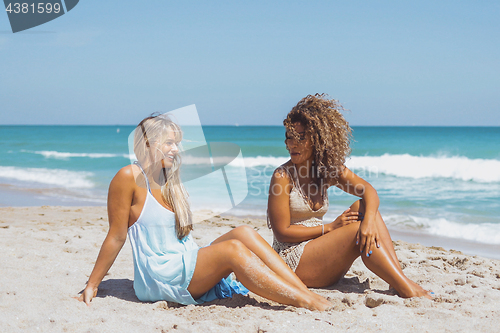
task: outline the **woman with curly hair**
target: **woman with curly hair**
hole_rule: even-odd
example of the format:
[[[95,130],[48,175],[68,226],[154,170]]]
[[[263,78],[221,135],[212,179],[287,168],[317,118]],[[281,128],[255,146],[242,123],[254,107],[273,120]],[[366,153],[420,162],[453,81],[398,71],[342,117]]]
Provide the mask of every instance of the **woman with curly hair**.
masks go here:
[[[367,182],[343,165],[350,151],[351,128],[340,112],[344,108],[335,100],[329,99],[323,93],[305,97],[291,110],[284,121],[286,132],[285,144],[291,159],[276,169],[271,180],[268,203],[268,222],[273,231],[274,236],[273,247],[290,267],[308,287],[323,287],[331,285],[343,277],[357,257],[361,256],[364,263],[368,268],[395,289],[401,297],[430,296],[428,292],[405,276],[401,268],[388,231],[378,210],[379,200],[376,190]],[[322,217],[328,211],[329,202],[326,189],[335,186],[348,193],[362,198],[353,204],[331,223],[323,224]]]

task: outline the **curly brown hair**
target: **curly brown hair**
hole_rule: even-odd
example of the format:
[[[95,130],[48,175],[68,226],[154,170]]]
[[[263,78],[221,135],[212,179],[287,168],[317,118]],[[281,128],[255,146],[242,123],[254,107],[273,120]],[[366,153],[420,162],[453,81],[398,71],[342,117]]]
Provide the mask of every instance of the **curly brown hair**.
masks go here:
[[[293,124],[298,122],[306,128],[306,135],[310,136],[314,151],[315,173],[317,177],[325,179],[330,178],[336,179],[343,170],[344,164],[351,151],[350,144],[352,136],[352,131],[348,123],[344,118],[340,111],[345,111],[342,105],[336,100],[328,98],[328,95],[315,93],[315,95],[309,95],[299,101],[297,105],[289,112],[283,123],[287,131],[294,139],[299,140],[300,136],[295,130]]]

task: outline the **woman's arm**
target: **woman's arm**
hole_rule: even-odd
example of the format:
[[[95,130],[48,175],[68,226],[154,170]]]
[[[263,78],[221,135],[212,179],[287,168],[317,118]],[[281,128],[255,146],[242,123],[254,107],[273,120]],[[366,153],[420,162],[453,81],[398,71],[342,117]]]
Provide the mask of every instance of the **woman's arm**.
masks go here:
[[[110,184],[108,195],[108,207],[109,229],[108,233],[102,245],[94,267],[89,279],[86,287],[79,299],[88,305],[92,299],[96,295],[98,286],[112,265],[126,240],[129,220],[130,210],[135,188],[135,183],[131,166],[128,166],[121,169],[115,176]]]
[[[369,255],[371,249],[380,245],[379,240],[380,240],[378,231],[376,227],[375,219],[379,206],[379,198],[375,189],[368,183],[346,167],[343,171],[338,180],[337,187],[348,193],[362,198],[365,206],[364,216],[357,236],[357,240],[360,246],[360,251]]]
[[[279,169],[274,172],[272,177],[269,191],[268,206],[268,216],[276,239],[281,242],[301,242],[321,236],[323,232],[326,233],[330,230],[330,225],[325,225],[323,230],[322,226],[312,227],[307,227],[300,225],[290,225],[290,191],[293,186],[289,177],[285,171]]]

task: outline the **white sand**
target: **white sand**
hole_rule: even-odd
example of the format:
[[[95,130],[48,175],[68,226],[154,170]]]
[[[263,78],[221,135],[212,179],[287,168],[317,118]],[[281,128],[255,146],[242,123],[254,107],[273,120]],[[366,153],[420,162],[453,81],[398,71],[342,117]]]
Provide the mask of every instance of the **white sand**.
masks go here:
[[[437,294],[433,301],[421,298],[403,299],[387,291],[387,284],[367,270],[358,259],[343,280],[327,289],[314,289],[318,293],[329,298],[334,305],[334,309],[326,312],[315,312],[274,303],[252,294],[195,306],[180,306],[166,302],[144,303],[138,301],[133,291],[133,267],[130,245],[128,241],[110,271],[101,284],[98,295],[89,307],[73,299],[84,287],[107,231],[107,216],[105,207],[61,207],[46,206],[23,208],[0,208],[0,247],[2,255],[0,261],[0,332],[258,332],[315,332],[322,331],[377,332],[498,332],[500,325],[500,261],[462,254],[462,253],[397,241],[395,246],[406,275],[426,288],[431,289]],[[194,239],[203,246],[237,225],[247,224],[253,227],[270,242],[271,235],[264,220],[239,218],[225,216],[212,218],[195,226]]]

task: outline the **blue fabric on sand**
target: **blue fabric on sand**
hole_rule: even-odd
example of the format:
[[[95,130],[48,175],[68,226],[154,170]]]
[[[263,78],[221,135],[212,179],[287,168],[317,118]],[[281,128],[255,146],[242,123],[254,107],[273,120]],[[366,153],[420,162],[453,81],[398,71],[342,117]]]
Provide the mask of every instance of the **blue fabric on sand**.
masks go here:
[[[162,300],[186,304],[198,304],[216,299],[230,297],[234,294],[247,294],[248,290],[240,283],[229,278],[223,279],[197,300],[193,299],[191,295],[187,289],[194,273],[199,247],[194,241],[190,234],[181,240],[177,238],[175,228],[175,217],[174,213],[164,208],[151,194],[149,184],[147,184],[148,188],[146,199],[143,209],[138,219],[128,230],[128,234],[133,251],[134,269],[134,289],[137,296],[141,301],[157,301]]]

